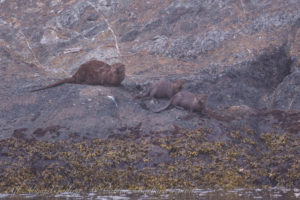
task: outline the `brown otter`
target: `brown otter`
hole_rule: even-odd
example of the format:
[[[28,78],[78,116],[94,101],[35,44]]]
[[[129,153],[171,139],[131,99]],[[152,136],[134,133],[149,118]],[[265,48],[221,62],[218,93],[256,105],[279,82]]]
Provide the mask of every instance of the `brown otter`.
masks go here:
[[[148,97],[153,98],[167,98],[169,99],[177,93],[182,90],[183,86],[184,86],[185,82],[184,80],[177,80],[173,82],[163,79],[150,85],[150,86],[143,94],[139,95],[136,96],[135,99],[140,98]]]
[[[177,107],[181,107],[186,109],[192,112],[201,112],[205,110],[206,95],[200,94],[196,95],[188,91],[180,91],[172,97],[166,106],[154,112],[157,113],[167,109],[171,106]]]
[[[106,85],[117,86],[121,84],[125,77],[125,67],[124,65],[120,63],[116,63],[112,65],[110,65],[101,61],[95,60],[91,60],[81,65],[77,71],[71,78],[67,78],[50,85],[34,90],[30,91],[33,92],[38,91],[58,86],[65,83],[85,84],[92,85]]]
[[[191,112],[195,112],[203,114],[207,116],[207,117],[214,118],[221,121],[229,121],[233,119],[228,116],[224,115],[223,115],[211,110],[206,108],[206,106],[207,96],[203,94],[198,94],[196,95],[188,91],[180,91],[172,97],[166,106],[158,110],[152,112],[158,113],[169,108],[170,106],[179,107],[189,110]]]

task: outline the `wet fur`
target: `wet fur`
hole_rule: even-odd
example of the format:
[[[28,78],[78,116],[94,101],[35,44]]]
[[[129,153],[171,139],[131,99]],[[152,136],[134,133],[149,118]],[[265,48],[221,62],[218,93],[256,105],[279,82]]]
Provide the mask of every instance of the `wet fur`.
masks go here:
[[[161,80],[159,81],[154,83],[149,86],[147,90],[143,94],[139,95],[136,96],[135,99],[139,98],[143,98],[147,97],[152,98],[166,98],[170,99],[172,97],[177,93],[182,90],[182,89],[184,85],[185,81],[181,80],[177,80],[173,82],[171,82],[167,80]]]
[[[101,61],[93,60],[91,60],[81,65],[77,71],[71,78],[67,78],[59,81],[53,84],[31,91],[32,92],[38,91],[54,87],[61,85],[65,83],[85,84],[92,85],[106,85],[117,86],[121,84],[125,77],[125,67],[124,65],[120,63],[115,63],[117,64],[110,65]]]
[[[158,113],[160,112],[167,109],[172,106],[177,107],[181,107],[192,112],[201,112],[205,110],[205,106],[206,96],[202,95],[203,94],[196,95],[188,91],[180,91],[171,98],[167,105],[162,108],[153,112]]]

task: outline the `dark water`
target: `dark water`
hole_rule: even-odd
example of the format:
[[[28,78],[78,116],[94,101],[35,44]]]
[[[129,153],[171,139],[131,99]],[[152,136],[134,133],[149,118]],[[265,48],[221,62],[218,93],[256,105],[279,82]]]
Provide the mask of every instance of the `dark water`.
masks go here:
[[[0,199],[20,200],[23,199],[46,200],[50,199],[61,200],[85,199],[90,200],[146,200],[154,199],[161,200],[173,199],[184,200],[200,199],[211,200],[261,200],[259,199],[266,200],[300,200],[300,189],[271,188],[273,189],[256,189],[250,190],[246,189],[224,190],[203,190],[201,189],[189,191],[177,190],[168,190],[164,192],[150,191],[133,191],[129,190],[111,191],[106,191],[91,193],[84,194],[72,193],[64,193],[53,195],[42,195],[24,194],[16,196],[17,195],[0,194]]]

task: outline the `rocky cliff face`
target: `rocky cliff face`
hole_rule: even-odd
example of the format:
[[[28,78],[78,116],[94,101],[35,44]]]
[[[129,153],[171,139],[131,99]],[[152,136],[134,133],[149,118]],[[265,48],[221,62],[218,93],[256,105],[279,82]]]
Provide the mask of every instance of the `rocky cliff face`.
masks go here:
[[[155,115],[141,107],[139,101],[133,101],[132,96],[139,92],[138,88],[160,78],[175,79],[185,79],[187,83],[185,89],[197,93],[204,93],[208,96],[207,107],[220,112],[231,106],[247,106],[253,109],[292,111],[300,111],[299,80],[299,56],[300,23],[299,2],[295,0],[284,1],[195,1],[191,0],[165,1],[96,1],[92,0],[86,1],[4,1],[0,3],[1,16],[0,21],[1,83],[1,114],[0,118],[2,137],[6,137],[12,134],[14,129],[23,128],[30,134],[35,132],[38,128],[59,127],[67,132],[81,132],[102,137],[117,127],[142,125],[146,132],[152,129],[167,130],[183,111],[167,111],[166,114]],[[49,84],[54,79],[64,78],[72,75],[79,65],[91,59],[98,59],[109,63],[122,62],[126,65],[126,79],[123,83],[124,88],[112,88],[99,86],[67,85],[41,92],[29,93],[30,89]],[[148,107],[156,107],[150,102],[146,102]],[[113,96],[117,101],[111,100],[108,96]]]

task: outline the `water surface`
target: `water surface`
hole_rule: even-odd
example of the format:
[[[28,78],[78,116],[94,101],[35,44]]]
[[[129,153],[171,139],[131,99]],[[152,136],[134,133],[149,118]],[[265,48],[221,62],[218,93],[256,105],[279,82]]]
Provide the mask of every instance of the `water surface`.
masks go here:
[[[191,200],[194,199],[217,200],[236,200],[240,199],[247,200],[260,200],[258,199],[266,200],[270,199],[283,200],[300,200],[300,189],[272,188],[270,189],[251,189],[253,190],[246,189],[224,190],[219,190],[197,189],[189,191],[179,190],[167,190],[163,192],[158,191],[146,190],[129,190],[107,191],[96,192],[83,194],[75,193],[65,193],[46,195],[24,194],[19,195],[5,194],[0,194],[0,199],[20,200],[23,199],[46,200],[50,199],[63,200],[77,200],[81,199],[94,200],[143,200],[158,199],[156,200],[179,199]]]

